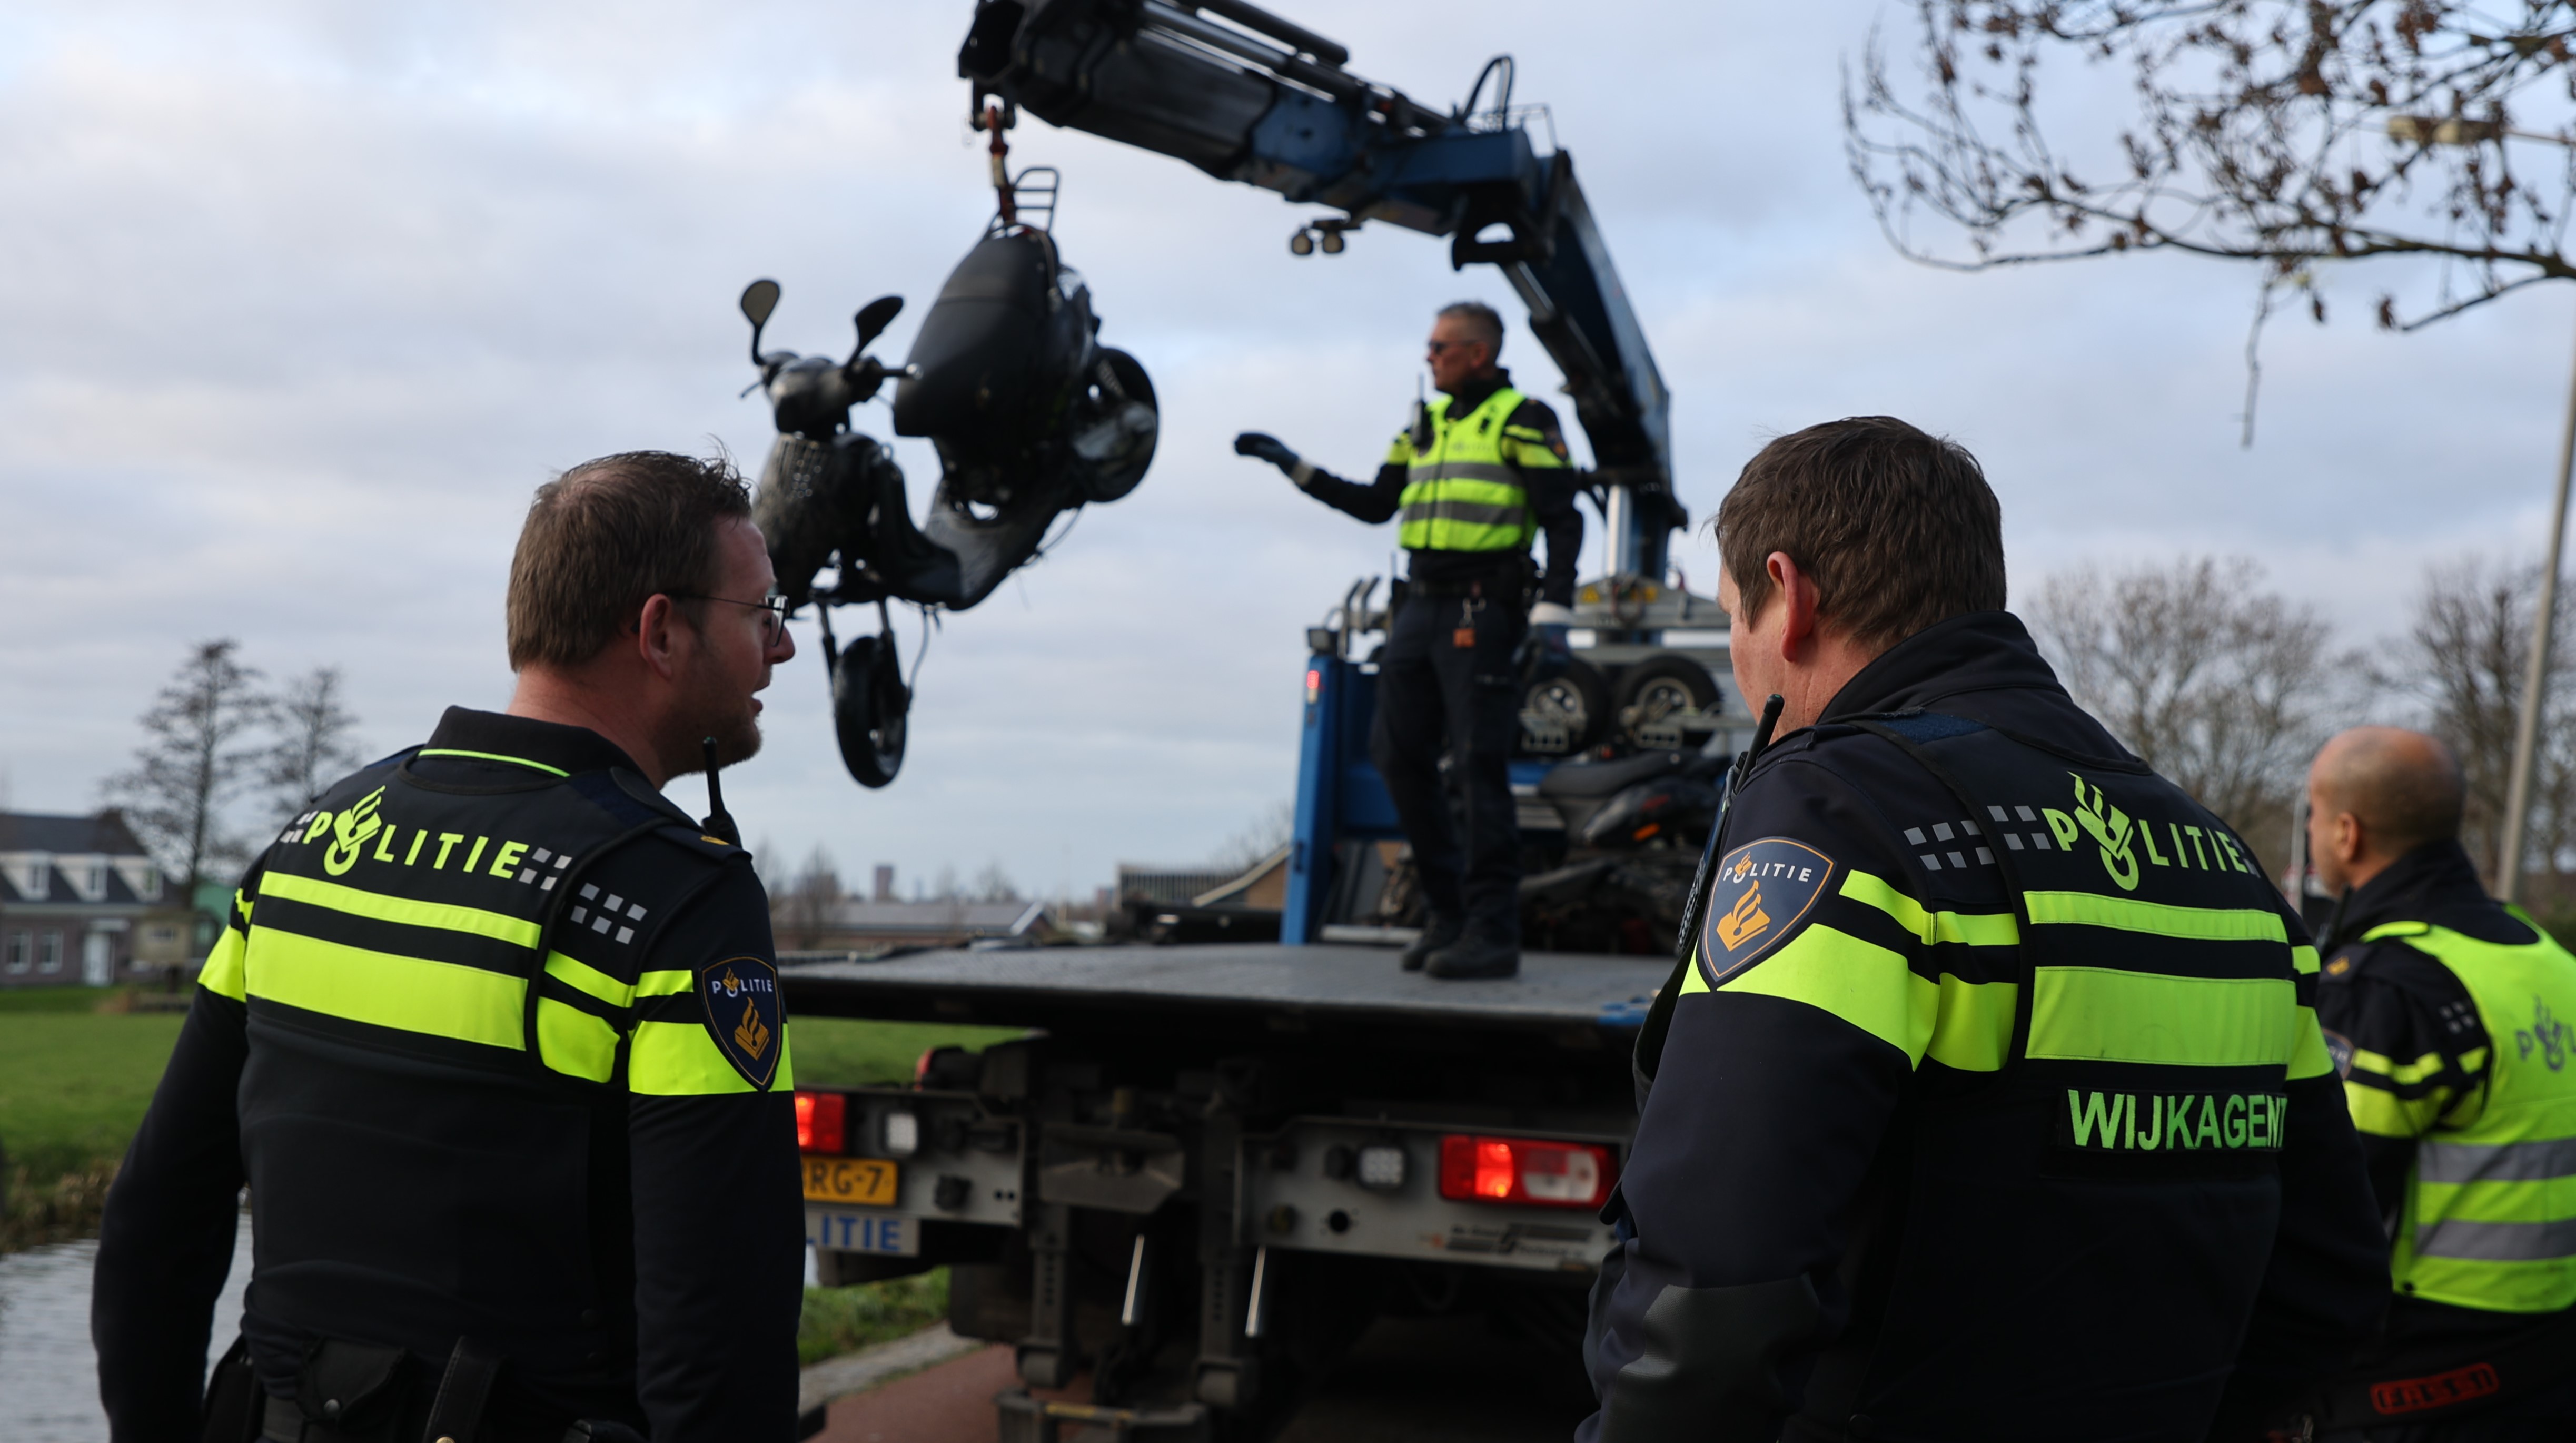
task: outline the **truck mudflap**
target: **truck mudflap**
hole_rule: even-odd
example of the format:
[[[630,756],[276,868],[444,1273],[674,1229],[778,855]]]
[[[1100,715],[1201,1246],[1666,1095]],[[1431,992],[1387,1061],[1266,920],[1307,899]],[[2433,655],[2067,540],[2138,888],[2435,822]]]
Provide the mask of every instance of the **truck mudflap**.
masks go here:
[[[1013,1388],[995,1396],[999,1417],[999,1443],[1072,1443],[1076,1439],[1107,1438],[1122,1443],[1206,1443],[1213,1437],[1209,1409],[1197,1403],[1129,1408],[1037,1399],[1024,1388]],[[1070,1434],[1064,1431],[1066,1424],[1074,1425]]]

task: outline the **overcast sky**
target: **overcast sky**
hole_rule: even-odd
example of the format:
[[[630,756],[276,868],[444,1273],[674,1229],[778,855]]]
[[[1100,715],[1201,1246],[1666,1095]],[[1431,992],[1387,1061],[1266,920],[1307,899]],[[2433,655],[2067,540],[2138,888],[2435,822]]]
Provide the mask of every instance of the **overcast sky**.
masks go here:
[[[755,469],[769,439],[733,298],[756,275],[784,283],[774,344],[842,352],[855,307],[887,291],[913,300],[881,348],[893,358],[992,208],[954,63],[967,0],[349,4],[344,0],[18,0],[0,10],[0,757],[15,810],[87,811],[138,740],[133,721],[193,640],[228,635],[271,677],[343,666],[371,755],[421,739],[447,704],[503,704],[502,583],[528,492],[556,470],[608,450],[723,446]],[[1699,519],[1768,435],[1844,414],[1890,412],[1959,438],[1982,458],[2003,501],[2017,597],[2053,571],[2210,551],[2257,557],[2277,587],[2327,608],[2350,645],[2395,632],[2424,563],[2475,550],[2538,553],[2576,299],[2543,290],[2406,339],[2367,328],[2374,278],[2328,279],[2339,324],[2277,323],[2268,338],[2259,445],[2236,448],[2252,275],[2211,262],[2134,258],[1966,277],[1905,263],[1884,242],[1842,160],[1838,76],[1880,18],[1901,34],[1910,6],[1494,1],[1472,8],[1285,0],[1276,8],[1349,46],[1352,69],[1445,107],[1495,47],[1519,54],[1519,100],[1549,103],[1672,391],[1680,493]],[[1284,242],[1303,210],[1167,159],[1029,121],[1013,134],[1014,161],[1063,167],[1060,248],[1090,279],[1105,339],[1142,359],[1164,403],[1161,451],[1144,485],[933,638],[903,776],[882,793],[849,782],[833,749],[814,635],[768,693],[768,751],[726,781],[731,809],[781,856],[827,847],[853,881],[882,860],[911,878],[999,863],[1027,889],[1089,891],[1121,860],[1192,862],[1287,800],[1293,780],[1303,631],[1356,576],[1385,571],[1394,536],[1324,510],[1227,446],[1236,430],[1266,428],[1334,470],[1367,475],[1414,394],[1428,312],[1460,296],[1491,300],[1514,322],[1505,360],[1534,392],[1557,382],[1491,269],[1452,274],[1444,241],[1372,226],[1340,257],[1291,258]],[[1675,549],[1696,590],[1714,583],[1714,551],[1696,534]],[[917,510],[937,476],[926,445],[900,443]]]

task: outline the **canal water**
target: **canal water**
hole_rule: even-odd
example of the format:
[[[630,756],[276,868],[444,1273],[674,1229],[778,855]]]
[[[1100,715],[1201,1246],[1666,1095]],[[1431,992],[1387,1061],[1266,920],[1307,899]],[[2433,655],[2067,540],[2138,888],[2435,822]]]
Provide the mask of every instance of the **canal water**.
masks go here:
[[[109,1431],[97,1397],[95,1354],[90,1340],[89,1317],[94,1239],[0,1255],[0,1439],[13,1443],[106,1443]],[[232,1266],[216,1310],[208,1365],[230,1344],[237,1331],[244,1287],[251,1270],[251,1235],[247,1211],[238,1232]]]
[[[97,1395],[95,1352],[90,1341],[89,1320],[94,1239],[0,1255],[0,1443],[107,1443],[108,1429]],[[233,1262],[215,1310],[208,1366],[228,1347],[238,1331],[244,1289],[252,1268],[250,1219],[244,1210],[237,1234]],[[806,1284],[817,1281],[810,1248],[806,1260]]]

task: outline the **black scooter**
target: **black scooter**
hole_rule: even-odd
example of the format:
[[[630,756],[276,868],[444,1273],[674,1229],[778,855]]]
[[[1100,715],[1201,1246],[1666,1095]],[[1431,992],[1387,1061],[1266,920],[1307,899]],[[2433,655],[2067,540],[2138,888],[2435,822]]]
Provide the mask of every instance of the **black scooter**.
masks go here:
[[[1130,355],[1098,345],[1088,289],[1041,229],[999,221],[950,275],[901,368],[889,368],[865,351],[902,309],[901,297],[883,296],[856,313],[857,344],[847,361],[760,349],[760,337],[781,296],[776,281],[757,280],[742,293],[741,308],[753,327],[752,353],[779,432],[765,464],[754,510],[791,613],[811,600],[821,613],[839,745],[852,776],[870,788],[889,784],[902,763],[911,690],[898,664],[888,609],[891,599],[957,611],[974,606],[1040,551],[1048,529],[1064,512],[1126,496],[1141,481],[1154,453],[1159,416],[1150,380]],[[912,521],[903,473],[884,446],[850,427],[850,408],[875,397],[889,377],[898,381],[893,408],[896,434],[930,438],[943,464],[924,525]],[[839,648],[830,629],[829,607],[870,602],[877,606],[882,630]],[[825,566],[838,567],[831,586],[815,585]]]
[[[1555,766],[1539,781],[1538,792],[1563,821],[1569,846],[1563,865],[1525,877],[1520,885],[1524,937],[1528,944],[1557,950],[1665,952],[1686,907],[1691,880],[1710,829],[1721,813],[1723,775],[1732,758],[1719,752],[1658,750],[1611,758],[1584,756]]]

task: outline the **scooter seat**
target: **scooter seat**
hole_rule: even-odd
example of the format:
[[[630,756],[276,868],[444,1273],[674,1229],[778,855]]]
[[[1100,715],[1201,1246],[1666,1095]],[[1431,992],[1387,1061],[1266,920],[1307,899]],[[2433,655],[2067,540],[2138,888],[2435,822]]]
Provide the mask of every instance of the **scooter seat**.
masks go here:
[[[1683,769],[1693,755],[1683,751],[1651,751],[1609,761],[1580,758],[1556,765],[1541,778],[1537,789],[1541,798],[1574,800],[1603,799],[1639,782]]]

